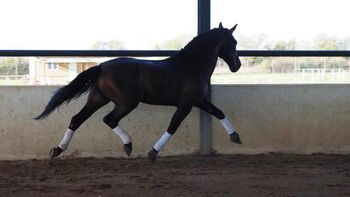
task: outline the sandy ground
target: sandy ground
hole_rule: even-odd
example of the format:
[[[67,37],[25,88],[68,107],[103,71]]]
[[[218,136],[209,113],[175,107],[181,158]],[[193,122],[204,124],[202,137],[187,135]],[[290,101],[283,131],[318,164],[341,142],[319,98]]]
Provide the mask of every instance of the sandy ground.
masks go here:
[[[153,196],[192,196],[312,196],[350,196],[350,155],[301,155],[270,154],[266,155],[239,155],[203,156],[159,157],[156,163],[150,163],[146,158],[128,159],[106,158],[101,159],[93,158],[69,158],[53,160],[0,161],[0,196],[62,196],[66,197],[73,196]]]

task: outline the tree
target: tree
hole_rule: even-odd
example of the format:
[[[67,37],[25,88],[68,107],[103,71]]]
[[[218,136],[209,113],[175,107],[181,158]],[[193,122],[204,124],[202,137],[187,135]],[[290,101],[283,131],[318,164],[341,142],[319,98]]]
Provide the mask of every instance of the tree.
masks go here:
[[[194,37],[189,34],[182,34],[172,39],[167,40],[162,43],[156,45],[153,47],[157,50],[162,49],[180,49],[184,47],[191,39],[192,37]]]
[[[29,63],[28,59],[24,58],[1,58],[0,61],[0,75],[24,75],[29,74]]]
[[[96,50],[120,50],[125,49],[123,42],[117,40],[103,41],[99,40],[95,42],[90,48]]]
[[[293,39],[292,39],[288,41],[280,41],[276,42],[272,48],[274,50],[294,50],[296,45],[296,41]]]
[[[257,34],[245,35],[240,34],[235,37],[238,43],[237,48],[245,50],[247,50],[266,49],[268,45],[268,37],[266,34],[261,33]],[[266,61],[267,57],[244,57],[246,58],[241,58],[243,64],[248,67],[253,67],[262,64],[262,62]]]
[[[266,49],[268,41],[268,37],[266,34],[260,33],[259,34],[243,35],[239,35],[236,37],[235,38],[237,39],[238,43],[237,47],[241,49],[255,50],[256,49]]]
[[[315,49],[322,50],[338,50],[343,48],[340,39],[336,36],[332,36],[324,34],[321,34],[317,36],[314,41],[315,47]]]

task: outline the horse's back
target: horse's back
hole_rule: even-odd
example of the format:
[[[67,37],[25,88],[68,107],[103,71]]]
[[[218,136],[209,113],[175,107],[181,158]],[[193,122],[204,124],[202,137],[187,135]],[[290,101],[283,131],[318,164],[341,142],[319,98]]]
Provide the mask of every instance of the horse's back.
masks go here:
[[[151,92],[161,92],[165,93],[166,89],[165,90],[166,84],[164,84],[169,77],[167,73],[169,74],[167,66],[158,61],[143,60],[131,58],[118,58],[102,63],[101,66],[101,72],[99,77],[98,86],[101,91],[105,96],[113,101],[118,103],[123,102],[130,102],[143,101],[146,97],[151,100],[156,100]]]
[[[134,59],[130,58],[118,58],[102,63],[101,66],[101,71],[98,82],[98,86],[101,91],[106,97],[115,102],[119,103],[128,101],[133,102],[139,97],[139,80],[140,66],[138,62]]]

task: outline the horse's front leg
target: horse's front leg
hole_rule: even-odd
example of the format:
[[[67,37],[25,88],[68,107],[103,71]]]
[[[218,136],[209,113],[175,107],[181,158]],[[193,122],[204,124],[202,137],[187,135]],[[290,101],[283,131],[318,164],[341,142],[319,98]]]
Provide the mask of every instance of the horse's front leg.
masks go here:
[[[148,154],[149,159],[154,163],[158,154],[170,139],[171,137],[176,131],[180,125],[181,123],[187,116],[190,112],[192,108],[192,105],[190,104],[186,104],[182,105],[179,105],[171,120],[170,124],[167,131],[163,134],[161,138],[157,141],[153,147],[153,148]]]
[[[199,108],[216,117],[220,122],[224,128],[226,132],[230,137],[230,140],[235,143],[239,144],[243,144],[242,143],[238,134],[236,130],[221,110],[212,104],[211,102],[204,98],[198,103],[195,105]]]

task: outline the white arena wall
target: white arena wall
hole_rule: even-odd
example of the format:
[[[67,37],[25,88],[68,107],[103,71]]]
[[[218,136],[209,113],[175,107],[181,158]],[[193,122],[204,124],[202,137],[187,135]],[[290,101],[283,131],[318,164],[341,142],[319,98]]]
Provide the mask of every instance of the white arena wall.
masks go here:
[[[304,84],[302,85],[212,85],[212,102],[221,109],[236,127],[243,141],[243,145],[232,144],[217,120],[213,117],[212,133],[213,151],[220,154],[257,154],[273,152],[309,154],[315,153],[346,154],[350,153],[350,84]],[[51,147],[56,146],[62,138],[72,116],[78,112],[85,103],[86,95],[52,113],[47,119],[39,121],[31,119],[43,110],[53,92],[60,87],[56,86],[0,86],[0,160],[25,159],[43,159],[48,158],[48,153]],[[68,149],[62,156],[75,157],[125,157],[119,137],[114,134],[108,126],[103,123],[102,119],[114,106],[110,103],[98,111],[79,128],[74,136]],[[141,104],[137,108],[121,121],[121,125],[133,138],[133,151],[132,156],[145,156],[159,138],[167,128],[171,117],[176,109],[172,107],[154,106]],[[196,154],[199,150],[199,110],[195,108],[182,124],[177,132],[160,155],[171,155]]]

